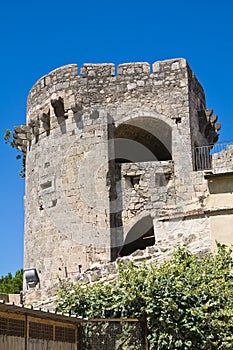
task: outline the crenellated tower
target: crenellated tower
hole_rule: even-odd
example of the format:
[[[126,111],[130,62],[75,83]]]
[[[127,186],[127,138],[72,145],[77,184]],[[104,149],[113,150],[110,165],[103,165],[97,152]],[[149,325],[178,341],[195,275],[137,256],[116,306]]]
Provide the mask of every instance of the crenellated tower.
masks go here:
[[[206,109],[205,96],[203,89],[184,59],[174,59],[156,62],[151,66],[145,62],[121,64],[117,68],[112,64],[83,64],[78,76],[78,67],[74,64],[58,68],[40,79],[32,88],[28,96],[26,125],[15,129],[15,143],[26,155],[25,237],[25,268],[36,268],[40,281],[40,287],[51,287],[58,277],[64,278],[73,276],[88,268],[95,263],[103,264],[141,249],[161,243],[171,246],[179,242],[187,242],[190,236],[184,218],[194,211],[198,213],[202,210],[203,200],[199,198],[205,186],[195,173],[197,169],[195,147],[213,145],[217,140],[220,126],[212,111]],[[204,222],[204,232],[194,232],[190,242],[208,249],[210,245],[210,230]],[[198,215],[198,225],[203,223],[203,215]]]

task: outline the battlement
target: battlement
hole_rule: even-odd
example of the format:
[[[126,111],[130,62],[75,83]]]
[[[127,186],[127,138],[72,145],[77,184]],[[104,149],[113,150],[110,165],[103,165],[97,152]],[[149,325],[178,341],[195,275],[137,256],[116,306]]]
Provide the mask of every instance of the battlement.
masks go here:
[[[154,72],[156,76],[157,72],[174,72],[180,69],[187,67],[187,61],[182,58],[176,58],[178,59],[173,59],[161,61],[156,61],[151,65],[147,62],[136,62],[120,64],[117,66],[112,63],[93,64],[89,63],[84,64],[81,68],[79,78],[87,78],[89,79],[98,78],[129,76],[133,76],[136,80],[138,76],[144,75],[148,76],[152,71],[152,77]],[[52,85],[67,81],[68,79],[72,80],[78,76],[78,64],[69,64],[56,69],[41,78],[35,83],[30,92],[29,98],[33,96],[41,90]]]
[[[27,140],[37,143],[38,135],[48,136],[52,130],[59,128],[65,129],[66,119],[74,118],[80,127],[83,122],[79,121],[80,116],[87,113],[91,115],[90,119],[99,113],[95,112],[101,107],[104,111],[110,107],[117,108],[126,105],[132,109],[141,105],[178,123],[186,122],[186,127],[192,120],[194,133],[192,144],[198,140],[198,144],[203,144],[199,134],[200,125],[197,113],[206,109],[204,91],[185,59],[177,58],[162,61],[157,61],[152,64],[145,62],[124,63],[117,65],[110,63],[95,64],[87,63],[80,68],[79,74],[77,64],[71,64],[55,69],[37,81],[29,93],[27,104],[27,125],[31,130],[32,135],[27,136]],[[191,110],[194,115],[189,115]],[[20,141],[24,148],[27,147]]]
[[[149,75],[150,73],[150,64],[146,62],[140,62],[136,63],[130,63],[120,64],[118,67],[118,76],[131,76],[133,75],[137,77],[143,74],[144,75]]]
[[[103,64],[85,64],[82,66],[80,76],[84,78],[94,78],[99,77],[97,78],[106,77],[110,77],[115,75],[115,65],[110,63],[105,63]]]
[[[111,63],[95,64],[84,64],[80,70],[80,75],[78,75],[78,66],[74,64],[67,65],[54,70],[37,81],[29,93],[27,105],[27,110],[28,120],[35,117],[35,112],[41,111],[49,107],[51,95],[55,93],[62,98],[73,100],[82,100],[83,104],[89,107],[97,103],[106,104],[124,101],[127,94],[127,100],[130,100],[130,96],[142,99],[149,94],[158,94],[158,90],[171,91],[170,95],[179,93],[182,95],[187,94],[188,80],[188,72],[189,68],[185,59],[181,58],[155,62],[151,65],[146,62],[125,63],[117,66]],[[204,94],[203,90],[200,88],[201,94]]]
[[[187,61],[182,58],[176,58],[178,59],[173,59],[161,61],[156,61],[151,65],[147,62],[136,62],[119,64],[118,66],[112,63],[103,63],[99,64],[85,63],[81,68],[80,73],[80,77],[85,78],[100,78],[118,76],[130,76],[134,75],[135,79],[139,75],[144,74],[149,75],[152,70],[152,73],[156,73],[169,70],[174,71],[187,66]],[[71,79],[78,76],[78,64],[70,64],[55,69],[46,75],[42,77],[35,83],[30,92],[32,95],[49,85],[55,84],[64,80]]]

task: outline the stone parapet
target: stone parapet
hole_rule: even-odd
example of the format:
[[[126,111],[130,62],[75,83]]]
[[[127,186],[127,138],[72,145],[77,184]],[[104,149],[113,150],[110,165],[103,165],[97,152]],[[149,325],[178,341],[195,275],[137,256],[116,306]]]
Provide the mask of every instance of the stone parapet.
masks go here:
[[[129,63],[121,64],[119,65],[117,70],[118,74],[118,76],[126,76],[124,77],[132,76],[132,75],[136,78],[137,76],[144,75],[149,75],[150,73],[150,64],[146,62],[140,62],[136,63]]]
[[[115,65],[110,63],[105,63],[107,64],[84,64],[81,69],[80,76],[80,77],[85,78],[92,79],[96,78],[111,77],[115,75]]]
[[[167,93],[170,89],[170,104],[172,104],[174,99],[173,94],[174,89],[177,89],[176,95],[180,94],[181,107],[186,100],[184,95],[188,93],[187,66],[186,60],[182,59],[174,59],[170,60],[157,62],[152,65],[154,71],[150,74],[150,64],[146,62],[130,63],[121,64],[117,67],[113,64],[109,63],[103,64],[84,64],[81,68],[79,77],[78,74],[78,68],[75,64],[64,66],[53,71],[36,82],[29,94],[28,99],[28,114],[31,118],[35,118],[34,113],[37,109],[43,108],[52,94],[56,93],[67,99],[72,92],[76,99],[81,99],[83,102],[83,108],[88,107],[97,103],[103,103],[116,102],[124,98],[127,93],[127,100],[138,98],[142,100],[149,98],[149,94],[156,95],[161,88],[166,88]],[[114,74],[117,70],[117,75]]]

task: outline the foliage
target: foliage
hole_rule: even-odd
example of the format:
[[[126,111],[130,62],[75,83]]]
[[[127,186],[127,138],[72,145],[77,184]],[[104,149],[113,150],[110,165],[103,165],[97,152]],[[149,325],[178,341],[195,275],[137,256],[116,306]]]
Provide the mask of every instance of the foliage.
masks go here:
[[[68,284],[62,285],[58,295],[57,310],[68,312],[85,317],[146,317],[148,328],[148,338],[151,349],[162,350],[197,350],[202,349],[221,350],[232,349],[233,339],[233,295],[232,291],[233,283],[231,251],[224,246],[218,244],[218,251],[215,255],[211,253],[202,258],[192,254],[185,248],[177,248],[171,261],[167,261],[160,266],[153,265],[136,267],[132,262],[125,266],[119,265],[118,279],[112,284],[97,284],[83,286]]]
[[[119,321],[111,321],[110,322],[108,318],[106,321],[96,321],[82,322],[79,332],[81,349],[90,350],[103,349],[110,350],[130,350],[145,349],[145,330],[141,322],[137,322]]]
[[[22,166],[20,172],[20,177],[24,178],[25,176],[26,157],[21,151],[19,151],[14,141],[14,139],[12,133],[9,129],[7,129],[5,130],[4,139],[5,143],[9,145],[13,148],[17,149],[18,153],[19,152],[17,156],[16,155],[16,159],[21,159],[22,161]]]
[[[18,294],[22,291],[23,285],[23,269],[17,271],[14,277],[13,277],[11,273],[9,273],[5,276],[0,278],[0,291],[1,293],[12,294]]]

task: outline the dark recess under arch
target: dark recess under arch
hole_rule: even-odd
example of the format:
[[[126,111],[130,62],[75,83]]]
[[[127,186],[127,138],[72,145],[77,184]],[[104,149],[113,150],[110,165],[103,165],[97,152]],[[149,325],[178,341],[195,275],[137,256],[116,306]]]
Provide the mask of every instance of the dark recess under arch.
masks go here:
[[[134,162],[171,160],[172,156],[167,146],[158,138],[157,134],[160,133],[162,134],[165,131],[161,128],[163,127],[159,128],[156,122],[156,127],[154,131],[151,127],[151,132],[146,128],[141,127],[141,123],[140,122],[140,126],[129,123],[125,123],[121,124],[116,128],[114,133],[115,145],[115,158],[116,162]],[[171,142],[171,134],[168,137],[169,143]],[[156,129],[156,133],[154,132]]]
[[[147,217],[144,217],[135,224],[130,230],[127,235],[122,248],[120,251],[119,255],[122,256],[126,256],[131,254],[138,249],[143,250],[148,246],[151,246],[155,244],[155,238],[154,234],[153,221],[151,217],[149,216],[145,216]]]

